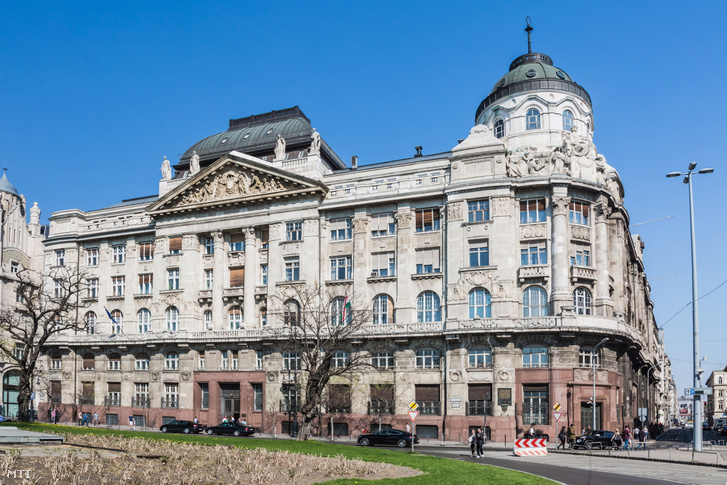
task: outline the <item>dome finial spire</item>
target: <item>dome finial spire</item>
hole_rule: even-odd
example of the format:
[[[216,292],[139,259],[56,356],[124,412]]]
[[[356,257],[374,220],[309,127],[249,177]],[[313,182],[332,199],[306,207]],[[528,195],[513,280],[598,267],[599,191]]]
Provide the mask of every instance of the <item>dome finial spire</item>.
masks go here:
[[[526,33],[527,31],[528,41],[528,53],[532,53],[531,44],[531,30],[532,32],[533,28],[531,25],[531,20],[529,16],[526,17],[526,22],[527,26],[525,29]]]

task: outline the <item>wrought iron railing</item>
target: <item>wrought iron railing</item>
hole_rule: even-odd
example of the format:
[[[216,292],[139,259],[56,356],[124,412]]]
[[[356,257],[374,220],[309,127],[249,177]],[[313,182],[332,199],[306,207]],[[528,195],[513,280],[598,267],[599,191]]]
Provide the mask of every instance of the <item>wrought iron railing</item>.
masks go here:
[[[162,397],[161,400],[161,408],[174,409],[180,408],[179,407],[179,401],[177,397]]]
[[[368,403],[368,414],[373,415],[384,415],[382,414],[390,415],[394,415],[394,403],[386,400],[373,400]]]
[[[468,415],[477,415],[482,416],[486,415],[493,416],[492,401],[478,400],[469,400],[467,404],[466,413]]]
[[[423,415],[441,415],[441,406],[439,401],[418,401],[419,406],[418,411]]]

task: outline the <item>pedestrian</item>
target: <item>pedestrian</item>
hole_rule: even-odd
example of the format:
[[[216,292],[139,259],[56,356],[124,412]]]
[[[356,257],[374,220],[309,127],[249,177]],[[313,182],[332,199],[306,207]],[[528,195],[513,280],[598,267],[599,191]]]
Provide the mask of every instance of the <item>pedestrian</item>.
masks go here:
[[[476,434],[476,447],[477,457],[482,458],[484,454],[483,451],[484,438],[484,434],[481,428],[478,428]]]
[[[471,457],[475,457],[476,455],[476,430],[473,428],[470,435],[468,439],[468,442],[470,446],[471,452]]]
[[[128,422],[129,420],[129,426],[132,431],[135,430],[135,419],[133,415],[129,415]]]
[[[567,437],[569,445],[569,450],[573,450],[576,439],[576,430],[574,426],[575,425],[571,423],[568,429],[567,433]]]
[[[240,424],[244,426],[248,425],[247,424],[246,420],[244,417],[240,419]],[[364,431],[366,431],[365,429]]]
[[[533,426],[532,423],[528,432],[528,436],[531,440],[532,439],[535,437],[535,431]]]
[[[199,418],[195,416],[194,421],[193,419],[193,423],[198,425],[199,423]]]
[[[231,424],[233,424],[234,426],[235,420],[234,416],[230,416],[229,420]]]
[[[87,427],[88,426],[89,416],[87,412],[85,413],[83,413],[83,425]]]
[[[51,412],[51,421],[53,424],[57,424],[56,419],[56,411],[54,407]]]
[[[406,432],[409,433],[411,432],[411,426],[408,424],[406,424]]]
[[[223,417],[222,423],[228,423],[228,419],[226,415],[224,416]]]
[[[79,427],[83,425],[83,413],[79,411],[78,416],[78,425]]]
[[[632,435],[628,425],[624,426],[624,427],[622,435],[624,444],[623,447],[624,450],[631,450],[631,437]]]
[[[616,450],[620,450],[622,443],[622,438],[620,433],[618,429],[616,429],[612,438],[611,441]]]
[[[643,426],[638,435],[638,439],[639,443],[636,449],[637,450],[639,450],[642,446],[643,445],[644,450],[647,450],[647,446],[646,442],[648,434],[648,432],[646,426]]]
[[[95,412],[93,416],[93,423],[96,428],[99,424],[100,424],[98,412]]]
[[[560,443],[556,449],[557,450],[561,448],[561,446],[564,451],[565,449],[567,438],[567,431],[565,426],[562,426],[561,430],[558,436]]]

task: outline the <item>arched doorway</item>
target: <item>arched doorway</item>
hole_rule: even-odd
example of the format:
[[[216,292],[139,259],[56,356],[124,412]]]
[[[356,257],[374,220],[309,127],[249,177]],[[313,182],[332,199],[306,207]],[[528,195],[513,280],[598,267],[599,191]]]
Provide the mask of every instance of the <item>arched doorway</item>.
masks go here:
[[[2,409],[3,415],[6,419],[17,419],[19,408],[18,401],[20,372],[16,370],[10,370],[4,374],[3,379]]]

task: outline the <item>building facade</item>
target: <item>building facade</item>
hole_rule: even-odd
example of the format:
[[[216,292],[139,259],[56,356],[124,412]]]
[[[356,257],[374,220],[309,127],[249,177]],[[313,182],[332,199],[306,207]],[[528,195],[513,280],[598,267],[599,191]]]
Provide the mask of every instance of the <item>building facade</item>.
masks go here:
[[[719,371],[713,371],[707,381],[706,386],[712,388],[712,395],[707,396],[705,419],[712,426],[715,418],[727,417],[727,366]]]
[[[381,425],[403,428],[408,421],[407,406],[413,399],[421,406],[415,429],[422,438],[464,440],[472,427],[485,426],[494,440],[518,437],[533,424],[538,433],[555,437],[562,425],[589,426],[595,410],[597,427],[614,428],[633,423],[646,406],[653,422],[667,413],[670,371],[662,336],[655,325],[639,236],[631,235],[620,176],[593,145],[593,111],[589,94],[544,54],[531,53],[518,57],[477,109],[471,133],[450,151],[404,159],[362,166],[344,164],[297,107],[229,121],[229,129],[193,144],[173,168],[165,158],[158,196],[129,200],[97,211],[65,210],[52,214],[45,250],[45,266],[74,263],[89,275],[82,317],[88,325],[86,334],[58,335],[46,350],[50,398],[40,406],[43,414],[54,408],[68,420],[80,411],[98,412],[111,425],[132,416],[152,427],[167,420],[199,418],[205,424],[216,424],[225,414],[243,418],[266,433],[288,429],[303,377],[293,356],[281,351],[290,289],[313,283],[371,313],[371,322],[362,331],[358,351],[371,360],[371,370],[332,383],[347,404],[326,407],[314,433],[352,434]]]

